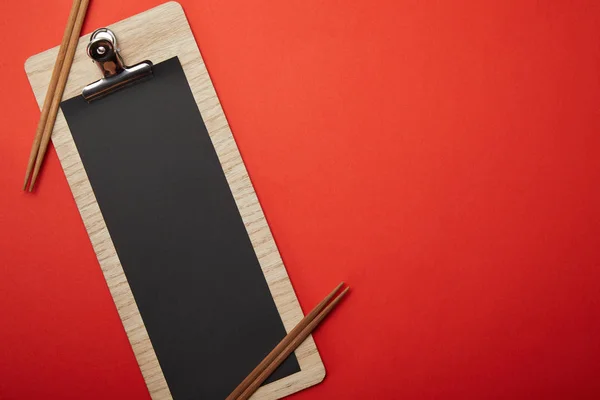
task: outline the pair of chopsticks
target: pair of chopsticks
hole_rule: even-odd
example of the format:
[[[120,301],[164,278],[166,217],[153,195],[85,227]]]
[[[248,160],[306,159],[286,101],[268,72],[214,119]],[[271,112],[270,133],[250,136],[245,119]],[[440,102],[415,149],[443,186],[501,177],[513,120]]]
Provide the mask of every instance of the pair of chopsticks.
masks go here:
[[[47,149],[66,84],[75,53],[88,6],[90,0],[73,0],[72,6],[52,74],[44,102],[41,115],[36,132],[29,159],[23,187],[26,191],[29,180],[29,192],[33,190],[38,175]]]
[[[345,283],[342,282],[322,301],[295,327],[284,338],[240,384],[225,400],[247,400],[286,358],[302,343],[319,324],[333,309],[348,292],[349,288],[348,286],[336,297],[334,297],[340,290]]]

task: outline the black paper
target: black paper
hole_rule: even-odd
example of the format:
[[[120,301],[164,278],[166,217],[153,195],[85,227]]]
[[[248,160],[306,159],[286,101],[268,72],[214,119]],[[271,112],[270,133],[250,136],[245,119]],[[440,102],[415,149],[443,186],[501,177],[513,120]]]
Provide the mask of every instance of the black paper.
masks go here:
[[[88,104],[81,96],[64,101],[61,106],[160,364],[174,399],[224,399],[281,339],[286,333],[209,136],[178,59],[173,58],[154,66],[154,78]],[[301,370],[293,353],[271,377],[270,382]]]

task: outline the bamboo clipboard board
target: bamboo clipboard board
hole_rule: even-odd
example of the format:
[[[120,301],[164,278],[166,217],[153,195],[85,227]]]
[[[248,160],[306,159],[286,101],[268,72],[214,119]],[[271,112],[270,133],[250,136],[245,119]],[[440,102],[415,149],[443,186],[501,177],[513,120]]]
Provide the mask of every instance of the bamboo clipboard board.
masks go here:
[[[169,2],[107,27],[117,33],[124,58],[133,62],[149,59],[156,64],[174,57],[178,58],[213,145],[270,292],[286,331],[290,331],[303,317],[302,312],[223,112],[207,71],[181,6],[175,2]],[[148,388],[153,399],[170,399],[172,395],[122,265],[67,121],[60,111],[51,137],[94,249]],[[253,397],[257,399],[277,399],[318,383],[325,377],[325,370],[313,340],[310,336],[295,352],[300,371],[263,386]],[[89,40],[89,34],[80,40],[62,101],[80,96],[83,88],[98,77],[97,69],[86,55],[85,49]],[[38,102],[41,108],[58,48],[54,48],[28,58],[25,69]]]

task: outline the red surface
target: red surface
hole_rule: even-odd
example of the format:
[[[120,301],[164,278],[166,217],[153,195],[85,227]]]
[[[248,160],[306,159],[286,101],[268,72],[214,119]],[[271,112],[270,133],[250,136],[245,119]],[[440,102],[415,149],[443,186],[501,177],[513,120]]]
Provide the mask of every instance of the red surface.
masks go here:
[[[600,1],[479,1],[245,1],[191,0],[182,2],[305,312],[342,279],[353,285],[352,295],[314,336],[329,374],[322,384],[296,395],[295,399],[600,398]],[[1,1],[2,51],[0,77],[0,399],[145,399],[149,397],[54,151],[49,152],[37,193],[26,196],[20,188],[39,112],[22,66],[27,57],[59,43],[71,1]],[[160,1],[92,1],[84,32],[144,11]]]

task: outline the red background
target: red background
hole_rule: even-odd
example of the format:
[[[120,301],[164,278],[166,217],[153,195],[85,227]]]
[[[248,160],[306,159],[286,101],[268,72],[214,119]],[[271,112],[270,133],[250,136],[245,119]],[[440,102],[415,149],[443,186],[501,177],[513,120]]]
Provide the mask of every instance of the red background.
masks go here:
[[[600,1],[441,1],[183,0],[185,10],[305,313],[342,279],[353,285],[351,296],[314,336],[329,374],[322,384],[295,395],[294,399],[477,398],[600,398]],[[59,43],[71,1],[18,0],[0,3],[2,50],[0,80],[0,399],[145,399],[149,397],[55,153],[51,148],[36,194],[26,195],[20,189],[39,112],[23,69],[26,58]],[[93,0],[84,29],[85,33],[158,5],[160,1]]]

